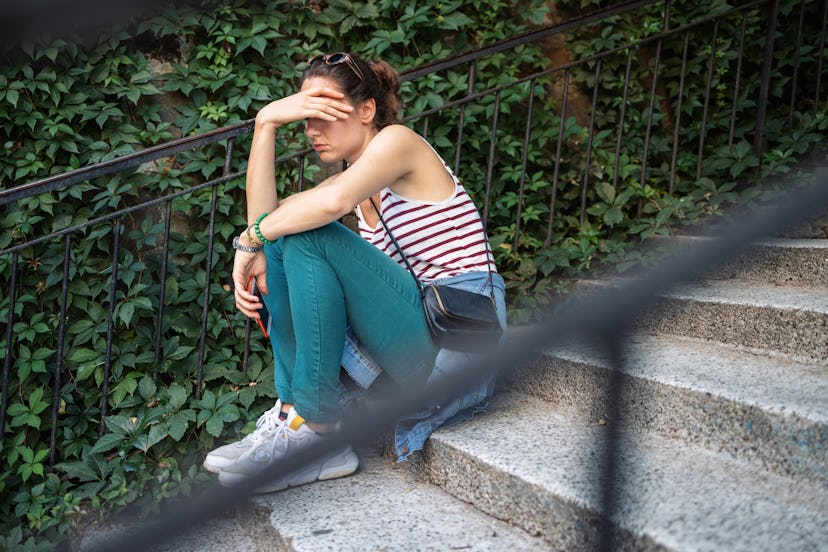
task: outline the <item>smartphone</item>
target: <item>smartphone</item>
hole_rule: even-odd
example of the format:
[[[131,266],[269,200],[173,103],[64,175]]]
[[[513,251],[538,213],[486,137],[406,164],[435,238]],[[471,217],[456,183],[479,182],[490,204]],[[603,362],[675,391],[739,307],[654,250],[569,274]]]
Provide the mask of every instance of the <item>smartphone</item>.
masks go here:
[[[270,333],[272,320],[270,314],[265,305],[260,292],[257,287],[257,277],[251,277],[248,286],[248,292],[257,296],[260,301],[262,306],[258,311],[260,318],[256,319],[256,321],[262,332],[265,338],[268,338]]]

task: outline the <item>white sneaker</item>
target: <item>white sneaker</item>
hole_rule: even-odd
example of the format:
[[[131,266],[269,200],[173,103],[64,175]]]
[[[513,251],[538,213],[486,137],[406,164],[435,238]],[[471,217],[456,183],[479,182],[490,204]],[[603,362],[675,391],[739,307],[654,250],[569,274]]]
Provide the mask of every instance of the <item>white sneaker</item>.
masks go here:
[[[222,485],[231,486],[259,473],[270,465],[284,457],[288,452],[303,448],[326,437],[310,429],[292,407],[288,414],[288,419],[280,427],[274,438],[269,441],[260,441],[243,454],[237,460],[220,471],[219,480]],[[287,476],[282,476],[256,489],[261,493],[271,492],[320,480],[332,479],[346,476],[357,470],[359,463],[358,457],[350,446],[345,447],[326,456]]]
[[[230,465],[257,443],[272,439],[283,422],[279,417],[281,406],[281,401],[277,400],[276,405],[260,416],[256,423],[256,429],[241,440],[220,447],[208,453],[203,463],[204,468],[211,472],[218,474],[224,468]]]

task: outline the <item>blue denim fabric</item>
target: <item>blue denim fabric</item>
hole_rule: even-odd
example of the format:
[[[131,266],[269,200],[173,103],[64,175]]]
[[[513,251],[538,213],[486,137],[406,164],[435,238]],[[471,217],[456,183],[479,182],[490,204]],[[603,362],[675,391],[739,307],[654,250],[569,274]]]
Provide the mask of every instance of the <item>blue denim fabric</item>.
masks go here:
[[[414,452],[420,450],[432,432],[438,428],[458,423],[486,410],[495,385],[495,376],[493,375],[470,385],[464,394],[446,402],[433,402],[408,418],[397,422],[395,429],[395,446],[399,461],[404,461]],[[349,375],[362,389],[343,393],[340,397],[340,403],[346,405],[364,394],[381,372],[381,368],[361,347],[353,333],[349,331],[341,363]],[[444,377],[480,357],[478,354],[441,349],[436,357],[435,366],[427,381],[427,385],[437,383]],[[458,288],[487,295],[491,294],[488,273],[478,271],[440,280],[435,282]],[[505,285],[501,275],[493,274],[491,279],[498,316],[502,327],[506,329]]]
[[[351,378],[356,383],[363,389],[367,390],[382,372],[382,368],[378,364],[361,345],[350,327],[348,327],[346,334],[346,340],[341,363]]]

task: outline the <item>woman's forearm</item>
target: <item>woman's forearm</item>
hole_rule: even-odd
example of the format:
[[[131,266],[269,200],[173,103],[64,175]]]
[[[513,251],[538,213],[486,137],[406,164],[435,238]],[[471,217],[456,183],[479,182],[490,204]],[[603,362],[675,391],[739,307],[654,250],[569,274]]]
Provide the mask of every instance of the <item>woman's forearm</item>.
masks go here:
[[[272,212],[278,206],[278,198],[275,180],[275,133],[278,126],[271,124],[261,124],[257,121],[255,127],[247,166],[246,177],[247,222],[250,226],[262,212]]]

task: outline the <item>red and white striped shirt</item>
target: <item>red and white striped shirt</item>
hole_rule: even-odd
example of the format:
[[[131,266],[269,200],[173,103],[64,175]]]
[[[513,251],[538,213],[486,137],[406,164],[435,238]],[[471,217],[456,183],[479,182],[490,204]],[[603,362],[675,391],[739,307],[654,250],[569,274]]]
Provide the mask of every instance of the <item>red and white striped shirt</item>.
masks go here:
[[[419,280],[425,282],[449,277],[468,272],[489,270],[496,273],[496,267],[489,254],[480,216],[474,203],[450,168],[445,165],[455,184],[455,190],[449,199],[439,202],[424,202],[405,198],[386,188],[381,191],[381,212],[386,223],[405,254]],[[359,207],[356,208],[360,235],[404,267],[402,258],[380,222],[373,228],[367,224]]]

